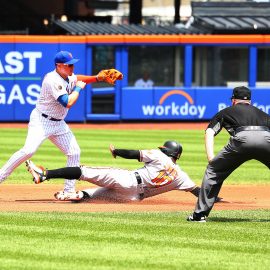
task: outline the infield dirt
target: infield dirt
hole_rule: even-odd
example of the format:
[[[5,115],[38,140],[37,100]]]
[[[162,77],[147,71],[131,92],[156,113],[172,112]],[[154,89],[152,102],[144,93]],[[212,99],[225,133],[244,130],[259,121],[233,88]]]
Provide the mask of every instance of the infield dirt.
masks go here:
[[[0,211],[23,211],[28,212],[35,211],[51,211],[74,212],[106,212],[113,211],[117,212],[124,211],[128,212],[137,211],[170,211],[193,210],[196,200],[194,196],[188,192],[173,191],[150,198],[148,198],[140,202],[126,203],[111,203],[99,201],[95,201],[80,203],[62,202],[54,199],[53,194],[63,188],[63,185],[45,184],[40,185],[28,184],[20,184],[18,185],[5,183],[0,185]],[[245,210],[252,209],[270,209],[270,185],[262,185],[258,186],[252,185],[228,185],[224,184],[219,195],[224,198],[224,202],[215,204],[214,210],[236,210],[241,209]],[[166,129],[189,129],[204,130],[208,123],[110,123],[98,124],[68,124],[72,128],[95,129],[115,129],[130,130],[157,129],[161,130]],[[0,128],[27,128],[27,123],[0,123]],[[89,183],[85,185],[77,185],[77,189],[90,188]]]
[[[0,185],[0,211],[21,211],[29,212],[33,211],[38,212],[48,211],[73,212],[130,212],[134,211],[138,212],[143,211],[174,211],[193,210],[196,199],[191,193],[185,192],[173,191],[150,198],[148,198],[140,202],[122,203],[118,203],[99,201],[93,201],[80,203],[62,202],[54,199],[53,194],[63,188],[63,185],[47,184],[36,185],[32,184],[23,185],[7,184]],[[269,209],[270,205],[269,190],[270,186],[252,186],[224,185],[219,196],[224,197],[224,202],[215,204],[214,210],[236,210],[240,209],[244,210],[253,209]],[[78,185],[77,189],[89,188],[89,185]]]

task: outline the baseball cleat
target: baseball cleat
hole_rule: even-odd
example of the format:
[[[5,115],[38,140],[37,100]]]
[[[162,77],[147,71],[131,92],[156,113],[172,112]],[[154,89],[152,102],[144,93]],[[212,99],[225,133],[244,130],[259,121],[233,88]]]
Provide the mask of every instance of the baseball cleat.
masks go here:
[[[64,201],[79,201],[83,199],[84,195],[85,194],[81,191],[76,191],[78,192],[73,191],[71,192],[63,191],[59,191],[54,194],[54,196],[57,200]]]
[[[206,222],[206,217],[203,215],[196,216],[196,214],[193,214],[187,217],[187,221],[196,222],[202,222],[200,223]]]
[[[33,181],[36,183],[34,184],[38,184],[46,180],[46,173],[45,169],[41,166],[37,166],[30,160],[26,160],[25,162],[27,169],[32,175],[33,177]]]

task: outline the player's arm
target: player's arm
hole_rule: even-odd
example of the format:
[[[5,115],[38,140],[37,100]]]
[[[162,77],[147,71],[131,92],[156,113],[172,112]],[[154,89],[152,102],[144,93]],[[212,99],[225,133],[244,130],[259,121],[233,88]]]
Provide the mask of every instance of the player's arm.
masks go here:
[[[76,102],[78,99],[80,91],[85,88],[86,83],[82,81],[77,81],[75,88],[74,88],[72,93],[70,95],[66,94],[59,96],[57,100],[58,100],[58,102],[62,104],[64,107],[69,108],[73,106]]]
[[[135,150],[119,149],[114,149],[116,148],[112,145],[110,145],[109,149],[113,157],[116,158],[118,156],[119,156],[126,159],[135,159],[140,160],[140,152],[139,150]]]
[[[78,81],[82,81],[87,84],[91,83],[95,83],[98,82],[97,77],[96,75],[91,76],[83,75],[76,75]]]
[[[223,110],[219,112],[213,117],[205,131],[205,148],[208,161],[209,162],[215,157],[214,150],[214,138],[222,129],[224,121],[224,110]]]
[[[105,82],[109,84],[114,85],[117,80],[122,80],[123,78],[123,74],[119,71],[113,68],[110,69],[102,70],[96,75],[92,76],[81,75],[77,75],[77,80],[80,80],[86,83],[87,84],[97,82]]]
[[[215,155],[214,154],[214,139],[215,131],[211,128],[207,128],[206,132],[205,133],[205,147],[207,158],[209,162],[213,159]]]

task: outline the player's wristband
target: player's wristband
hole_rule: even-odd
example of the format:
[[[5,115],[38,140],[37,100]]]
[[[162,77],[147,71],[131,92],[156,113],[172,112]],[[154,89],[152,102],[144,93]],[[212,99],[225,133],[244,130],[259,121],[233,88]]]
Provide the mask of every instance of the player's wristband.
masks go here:
[[[83,89],[81,87],[77,86],[72,90],[78,92],[78,93]]]
[[[114,149],[114,154],[115,156],[119,156],[127,159],[135,159],[140,160],[140,151],[138,150],[134,150],[118,149]]]

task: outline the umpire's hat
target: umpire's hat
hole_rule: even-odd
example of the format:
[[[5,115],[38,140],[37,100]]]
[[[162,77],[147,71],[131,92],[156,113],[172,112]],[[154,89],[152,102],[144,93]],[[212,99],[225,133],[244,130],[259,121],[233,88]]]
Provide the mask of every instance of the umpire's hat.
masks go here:
[[[240,87],[236,87],[233,89],[233,93],[231,99],[250,100],[251,100],[251,93],[250,89],[246,88],[248,87],[242,86],[238,86]]]

